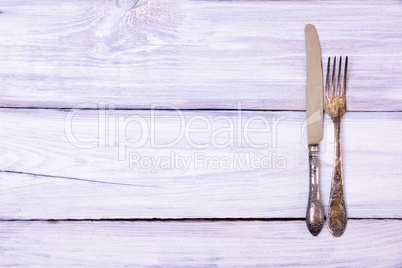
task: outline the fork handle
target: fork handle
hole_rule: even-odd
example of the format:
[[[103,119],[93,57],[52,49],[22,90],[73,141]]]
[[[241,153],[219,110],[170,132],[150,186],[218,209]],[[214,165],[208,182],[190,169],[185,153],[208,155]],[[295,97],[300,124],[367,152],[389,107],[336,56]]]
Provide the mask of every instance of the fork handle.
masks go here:
[[[345,202],[344,198],[343,181],[342,165],[341,154],[341,148],[340,125],[340,119],[336,118],[333,119],[335,135],[335,155],[333,176],[332,178],[327,218],[328,218],[327,226],[331,233],[336,237],[340,237],[344,232],[346,228],[347,222],[347,215]]]
[[[324,224],[324,214],[323,210],[321,206],[320,198],[319,183],[319,153],[318,146],[309,146],[309,166],[310,164],[309,172],[310,176],[309,187],[309,193],[307,209],[306,216],[306,221],[307,227],[310,232],[313,236],[317,236],[320,232]]]

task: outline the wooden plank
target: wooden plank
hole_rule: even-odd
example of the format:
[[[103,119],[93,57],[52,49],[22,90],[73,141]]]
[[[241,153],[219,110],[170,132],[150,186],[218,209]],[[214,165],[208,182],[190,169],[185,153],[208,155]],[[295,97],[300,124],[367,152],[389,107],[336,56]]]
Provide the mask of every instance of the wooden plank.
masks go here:
[[[305,117],[304,112],[241,112],[241,121],[237,111],[132,111],[56,110],[2,109],[0,114],[2,150],[0,161],[0,201],[3,205],[0,214],[0,219],[56,219],[143,218],[218,218],[226,217],[301,218],[305,216],[308,184],[308,156],[302,142],[302,128]],[[350,113],[345,114],[342,124],[342,135],[345,187],[349,217],[369,218],[373,217],[402,218],[401,176],[402,166],[394,164],[400,162],[402,155],[402,146],[399,135],[402,131],[402,113],[389,112],[373,113]],[[321,176],[323,203],[327,204],[333,160],[333,138],[331,120],[326,116],[324,140],[321,144]],[[248,134],[249,142],[244,134],[247,122],[251,122],[249,127],[261,130],[265,124],[262,120],[266,121],[265,132]],[[187,125],[187,129],[204,130],[178,139],[182,125]],[[181,158],[190,163],[186,169],[175,158]],[[158,165],[148,166],[151,160],[160,161]],[[151,136],[154,132],[155,145],[150,144]],[[163,148],[159,148],[177,139],[176,143]],[[232,137],[228,128],[231,123],[234,130]],[[209,121],[212,130],[204,132]],[[108,118],[109,126],[105,127],[104,118]],[[113,127],[113,121],[119,122],[118,127]],[[265,143],[269,145],[264,148],[257,146]],[[248,154],[249,160],[241,166]],[[238,129],[244,132],[240,138]],[[194,148],[206,144],[206,148]],[[151,128],[152,117],[155,127]],[[220,166],[215,161],[223,161]],[[214,138],[213,134],[222,131]],[[228,147],[221,148],[226,142]]]
[[[0,263],[4,266],[43,267],[78,266],[101,267],[208,267],[212,266],[227,267],[338,267],[350,266],[357,267],[399,267],[402,262],[402,235],[401,231],[402,225],[401,220],[351,220],[348,225],[348,229],[341,238],[334,238],[325,227],[318,237],[312,237],[302,221],[290,222],[137,222],[1,222],[0,244],[2,249]]]
[[[402,71],[399,64],[402,60],[401,48],[402,44],[402,7],[399,1],[356,1],[352,4],[348,1],[193,1],[151,0],[148,4],[125,12],[117,8],[114,1],[108,0],[85,1],[65,0],[61,6],[58,2],[39,0],[34,3],[23,1],[2,1],[0,20],[0,79],[1,105],[24,107],[71,107],[78,104],[105,101],[121,108],[149,108],[151,103],[168,103],[183,108],[200,108],[235,109],[239,100],[245,109],[305,110],[305,62],[304,25],[309,22],[315,24],[320,34],[323,56],[349,55],[348,109],[358,111],[385,111],[402,110]]]

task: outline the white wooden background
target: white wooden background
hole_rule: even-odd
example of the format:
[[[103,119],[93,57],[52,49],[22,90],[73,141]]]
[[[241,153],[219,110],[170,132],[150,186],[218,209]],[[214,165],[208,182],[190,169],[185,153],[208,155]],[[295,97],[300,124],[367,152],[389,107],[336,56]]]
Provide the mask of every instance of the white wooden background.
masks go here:
[[[15,1],[5,0],[0,3],[0,205],[0,266],[47,267],[79,266],[100,267],[244,267],[266,266],[402,267],[402,144],[399,140],[402,132],[402,52],[402,3],[398,1],[241,1],[151,0],[127,11],[111,0]],[[325,227],[318,237],[312,237],[305,226],[304,220],[308,191],[308,157],[302,141],[305,116],[305,58],[304,25],[312,22],[319,31],[323,56],[349,55],[347,112],[342,123],[342,138],[346,199],[349,219],[348,228],[341,238],[333,238]],[[231,157],[235,153],[260,157],[271,151],[286,159],[285,169],[199,169],[192,167],[184,173],[174,168],[156,171],[131,169],[127,161],[118,160],[118,147],[108,146],[82,149],[69,142],[67,120],[76,107],[85,108],[76,112],[72,125],[75,135],[82,140],[98,139],[103,144],[107,138],[98,136],[99,116],[105,113],[118,117],[140,116],[147,123],[151,122],[151,104],[164,104],[155,113],[157,141],[165,142],[176,138],[180,117],[174,106],[187,118],[203,116],[211,121],[213,130],[225,127],[224,121],[214,120],[221,116],[231,119],[239,129],[252,116],[282,120],[278,123],[276,145],[265,149],[252,148],[241,137],[242,147],[194,149],[185,139],[170,148],[155,148],[148,142],[135,151],[144,156],[166,156],[173,152],[187,157],[201,151],[209,156]],[[326,116],[321,171],[323,206],[327,205],[332,167],[333,143],[331,122]],[[257,143],[272,142],[272,132],[253,136]],[[132,123],[126,130],[135,137],[142,129]],[[209,135],[199,135],[194,139],[201,145],[209,142]],[[239,104],[243,110],[241,120],[237,122]]]

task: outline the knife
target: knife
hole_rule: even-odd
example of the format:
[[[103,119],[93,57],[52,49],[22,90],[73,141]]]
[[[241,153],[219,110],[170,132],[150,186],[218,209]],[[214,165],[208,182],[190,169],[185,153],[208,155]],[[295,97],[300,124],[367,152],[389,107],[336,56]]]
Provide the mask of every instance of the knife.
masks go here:
[[[317,236],[320,232],[324,224],[324,215],[320,200],[319,179],[319,144],[322,138],[323,128],[323,83],[322,70],[321,51],[318,34],[316,28],[310,24],[306,24],[305,29],[306,52],[307,64],[306,95],[307,129],[307,133],[309,156],[309,173],[310,177],[309,188],[309,193],[306,217],[306,221],[307,227],[313,236]]]

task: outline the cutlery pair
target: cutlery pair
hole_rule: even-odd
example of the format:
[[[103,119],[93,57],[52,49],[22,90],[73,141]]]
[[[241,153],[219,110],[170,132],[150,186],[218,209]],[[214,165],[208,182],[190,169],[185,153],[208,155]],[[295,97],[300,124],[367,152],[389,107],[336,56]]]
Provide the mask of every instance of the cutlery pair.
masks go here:
[[[306,217],[306,223],[308,228],[312,235],[317,236],[321,230],[324,224],[324,212],[321,206],[319,184],[319,144],[322,139],[323,127],[323,80],[322,73],[321,52],[318,35],[314,25],[308,24],[305,28],[307,67],[306,100],[307,122],[307,131],[309,155],[310,172],[309,193]],[[344,198],[341,154],[340,131],[340,125],[341,119],[346,110],[346,82],[348,57],[346,57],[345,64],[345,68],[343,72],[343,82],[341,81],[342,57],[340,57],[338,71],[336,80],[336,56],[333,61],[332,76],[330,71],[331,59],[328,57],[328,62],[325,89],[325,111],[331,118],[334,124],[335,144],[335,154],[334,165],[328,209],[327,214],[327,226],[331,233],[336,237],[342,236],[346,228],[347,220],[346,208]]]

